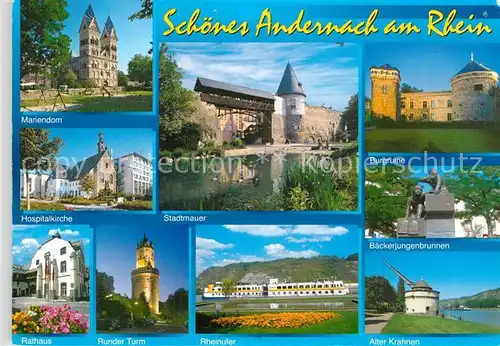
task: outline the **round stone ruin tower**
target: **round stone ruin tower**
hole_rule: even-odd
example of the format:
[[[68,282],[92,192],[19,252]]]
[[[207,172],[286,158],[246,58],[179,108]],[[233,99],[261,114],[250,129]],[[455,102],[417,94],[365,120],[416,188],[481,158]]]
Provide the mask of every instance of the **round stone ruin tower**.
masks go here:
[[[471,58],[468,64],[451,79],[452,93],[452,97],[453,119],[459,121],[493,121],[496,109],[495,98],[495,94],[498,83],[498,74],[482,64],[475,61],[472,53]]]

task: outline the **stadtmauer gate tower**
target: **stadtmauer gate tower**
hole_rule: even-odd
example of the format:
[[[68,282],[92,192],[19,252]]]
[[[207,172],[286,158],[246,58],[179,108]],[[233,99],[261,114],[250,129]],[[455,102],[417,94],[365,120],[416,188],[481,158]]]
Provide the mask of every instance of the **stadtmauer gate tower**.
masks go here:
[[[144,293],[150,309],[152,313],[159,314],[159,270],[155,266],[153,242],[149,240],[145,233],[143,239],[137,244],[136,257],[136,269],[132,271],[131,275],[132,285],[132,298],[137,299],[140,297],[141,293]]]

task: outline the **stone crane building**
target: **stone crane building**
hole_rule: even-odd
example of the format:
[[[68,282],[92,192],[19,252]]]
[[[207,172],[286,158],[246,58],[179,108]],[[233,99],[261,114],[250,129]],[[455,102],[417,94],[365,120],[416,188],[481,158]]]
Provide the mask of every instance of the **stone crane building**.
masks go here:
[[[498,111],[497,106],[500,102],[500,95],[498,91],[498,73],[475,61],[472,53],[470,60],[456,75],[451,78],[451,90],[423,92],[400,92],[401,73],[397,68],[387,64],[370,69],[372,100],[369,108],[373,117],[378,118],[384,117],[396,120],[419,121],[493,121]]]
[[[395,268],[387,262],[383,262],[406,284],[411,288],[405,291],[405,312],[408,314],[415,314],[435,316],[439,315],[439,296],[440,292],[433,290],[431,286],[422,279],[416,282],[411,281]]]
[[[113,23],[109,15],[106,21],[103,29],[101,32],[97,18],[91,5],[89,5],[83,16],[80,26],[79,33],[79,55],[70,59],[70,68],[77,76],[80,81],[93,81],[98,86],[118,86],[118,37]]]
[[[133,270],[131,274],[132,288],[132,298],[137,299],[143,294],[149,306],[151,312],[157,314],[159,313],[159,278],[160,274],[158,269],[155,266],[153,241],[149,241],[145,233],[143,239],[137,244],[136,257],[136,269]]]
[[[198,107],[198,112],[217,118],[220,140],[230,142],[242,138],[247,130],[262,124],[262,135],[259,141],[263,143],[267,142],[280,143],[289,142],[293,143],[316,142],[320,140],[324,142],[330,140],[334,132],[339,129],[341,112],[322,106],[313,106],[306,103],[306,95],[302,84],[299,80],[290,62],[288,62],[275,95],[269,92],[198,77],[195,85],[194,90],[199,93],[201,102]]]

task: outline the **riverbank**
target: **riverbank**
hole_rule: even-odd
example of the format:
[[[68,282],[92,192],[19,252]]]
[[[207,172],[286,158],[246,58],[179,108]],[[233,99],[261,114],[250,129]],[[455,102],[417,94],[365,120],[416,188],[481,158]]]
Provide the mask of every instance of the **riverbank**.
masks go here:
[[[455,320],[441,317],[421,316],[417,316],[400,313],[395,313],[390,319],[382,330],[382,334],[485,334],[500,333],[500,328],[479,323]]]

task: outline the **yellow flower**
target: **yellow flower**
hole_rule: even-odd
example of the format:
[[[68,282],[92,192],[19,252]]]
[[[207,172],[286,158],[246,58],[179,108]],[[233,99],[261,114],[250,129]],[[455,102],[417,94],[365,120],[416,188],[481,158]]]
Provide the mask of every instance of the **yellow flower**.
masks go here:
[[[18,324],[14,324],[13,326],[12,324],[12,329],[15,330],[16,330],[18,326],[16,325]]]

